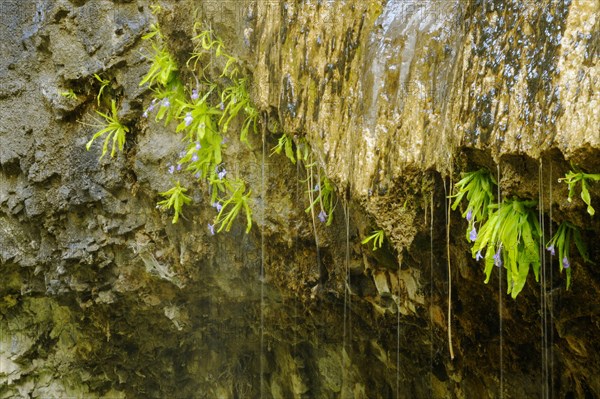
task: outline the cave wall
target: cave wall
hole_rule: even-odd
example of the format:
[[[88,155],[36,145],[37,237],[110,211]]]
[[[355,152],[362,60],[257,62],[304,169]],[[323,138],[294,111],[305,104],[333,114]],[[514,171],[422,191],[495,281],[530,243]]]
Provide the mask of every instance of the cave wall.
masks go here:
[[[510,299],[496,273],[486,286],[481,266],[471,258],[459,211],[452,212],[448,224],[445,198],[460,172],[486,167],[498,175],[502,196],[539,199],[547,228],[566,219],[581,228],[593,261],[600,262],[599,219],[589,217],[581,200],[567,201],[567,185],[557,183],[573,162],[591,172],[600,171],[599,4],[591,0],[567,2],[443,1],[163,1],[156,16],[145,1],[2,1],[0,16],[0,121],[0,268],[3,278],[0,287],[0,397],[133,397],[280,398],[497,397],[501,388],[505,397],[594,397],[599,395],[598,270],[574,257],[573,286],[568,292],[556,262],[545,261],[549,276],[543,288],[531,278],[517,300]],[[174,128],[141,116],[153,95],[138,83],[147,70],[147,45],[140,38],[158,19],[173,53],[182,66],[193,48],[190,38],[195,20],[211,27],[243,64],[252,81],[252,99],[263,112],[261,134],[250,137],[249,148],[232,133],[226,151],[228,169],[242,176],[253,189],[254,228],[245,236],[240,222],[230,233],[211,236],[206,226],[215,215],[202,185],[193,190],[194,201],[178,224],[155,208],[159,193],[170,186],[168,167],[181,149]],[[339,199],[333,226],[317,225],[318,249],[306,207],[305,170],[269,152],[282,132],[311,143],[317,161],[337,187]],[[120,118],[131,127],[124,153],[110,160],[84,148],[95,129],[90,126],[99,87],[95,72],[111,80],[108,92],[120,100]],[[376,227],[386,231],[385,247],[375,252],[359,242]],[[448,353],[448,281],[452,281],[451,313],[454,360]],[[75,101],[60,95],[68,88],[78,93]],[[590,190],[595,204],[600,197],[598,184]]]

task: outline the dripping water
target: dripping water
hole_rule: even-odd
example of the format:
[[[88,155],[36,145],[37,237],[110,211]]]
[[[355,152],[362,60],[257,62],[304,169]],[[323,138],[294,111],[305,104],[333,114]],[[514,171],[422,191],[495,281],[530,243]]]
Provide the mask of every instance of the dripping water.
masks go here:
[[[261,255],[260,278],[260,389],[260,398],[264,398],[264,315],[264,295],[265,273],[265,248],[264,225],[261,231]],[[266,129],[267,123],[266,118],[263,120],[262,137],[262,154],[261,177],[262,214],[265,222],[266,222],[266,193],[265,176],[266,154]]]
[[[503,320],[502,316],[503,312],[503,301],[502,278],[503,271],[501,267],[499,271],[498,286],[498,306],[499,328],[499,360],[500,370],[499,393],[499,398],[502,399],[504,390],[503,387],[504,378],[503,365]],[[500,165],[498,162],[497,167],[497,194],[498,211],[499,213],[502,202],[501,197],[501,191],[500,186],[501,180]]]
[[[451,210],[451,199],[448,194],[448,189],[444,180],[445,205],[446,223],[446,250],[448,274],[448,295],[447,318],[448,342],[449,351],[451,359],[454,359],[454,355],[452,343],[452,335],[451,312],[452,283],[451,280],[451,269],[450,246],[450,232]],[[453,185],[453,179],[451,174],[450,179],[450,190]]]
[[[542,236],[539,245],[539,250],[541,254],[540,287],[541,339],[541,351],[542,397],[544,398],[548,398],[548,391],[547,386],[548,382],[547,351],[547,315],[546,290],[546,270],[544,245],[545,241],[544,230],[545,230],[543,214],[544,205],[542,185],[543,177],[543,162],[541,157],[538,172],[538,190],[539,194],[538,211],[538,218]]]
[[[345,261],[344,294],[343,326],[342,358],[342,376],[343,380],[342,384],[342,388],[345,388],[347,367],[345,363],[346,355],[345,357],[347,340],[351,339],[349,335],[350,325],[349,317],[350,305],[350,269],[349,265],[350,261],[350,224],[349,220],[350,216],[349,202],[347,198],[344,201],[343,207],[345,219],[346,236]]]
[[[550,271],[549,276],[550,286],[549,295],[550,309],[549,313],[550,319],[550,354],[549,352],[550,360],[550,397],[554,397],[553,393],[554,385],[554,358],[553,354],[554,332],[553,311],[554,307],[553,296],[553,281],[552,254],[550,253],[549,269]],[[553,183],[552,162],[550,162],[549,173],[549,229],[550,237],[553,237],[553,229],[552,222],[553,218],[552,213],[552,185]]]
[[[400,273],[398,272],[397,277],[397,293],[396,291],[397,299],[397,325],[396,348],[396,398],[399,399],[400,397],[400,305],[399,307],[400,299]],[[401,264],[400,262],[398,271],[401,270]]]
[[[297,298],[294,301],[294,324],[292,354],[295,355],[296,353],[296,347],[298,343],[298,306],[299,306]],[[301,191],[300,182],[300,161],[296,162],[296,182],[295,203],[300,205],[300,189]],[[298,259],[299,251],[299,235],[295,233],[294,246],[294,251],[295,259]]]
[[[539,212],[540,226],[542,231],[542,235],[540,243],[541,260],[542,266],[541,274],[540,292],[542,320],[542,396],[546,398],[550,397],[549,386],[548,353],[548,292],[546,287],[548,280],[546,273],[546,257],[545,244],[546,240],[545,235],[544,206],[544,198],[542,184],[544,175],[542,159],[540,157],[540,163],[538,180],[539,184],[538,189],[540,194],[539,205]],[[549,225],[552,226],[552,218]],[[552,207],[552,202],[549,206]]]
[[[433,368],[434,346],[433,315],[433,292],[434,288],[433,283],[433,267],[434,257],[433,253],[434,249],[433,243],[433,239],[434,209],[434,202],[435,180],[434,185],[431,191],[430,204],[430,273],[430,299],[429,314],[430,318],[429,322],[430,326],[430,379],[429,377],[430,382],[429,386],[430,390],[430,397],[433,397]]]

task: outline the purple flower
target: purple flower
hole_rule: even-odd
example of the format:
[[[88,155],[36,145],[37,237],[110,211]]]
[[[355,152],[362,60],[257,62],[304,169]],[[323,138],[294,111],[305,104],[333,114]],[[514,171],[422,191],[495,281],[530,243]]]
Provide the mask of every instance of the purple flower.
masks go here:
[[[317,183],[314,187],[314,191],[319,191],[320,187],[321,186]]]
[[[208,228],[211,235],[215,235],[214,224],[212,224],[208,223]]]
[[[182,158],[186,156],[186,151],[184,151],[186,150],[182,151],[179,153],[179,157]]]
[[[176,170],[179,171],[181,170],[182,166],[181,164],[178,164]]]
[[[191,98],[193,100],[197,100],[199,98],[199,94],[197,89],[193,89],[192,91]]]
[[[223,138],[221,143],[222,145],[226,143],[227,143],[228,139],[227,138]]]
[[[164,98],[161,103],[162,106],[164,107],[168,107],[170,106],[170,102],[168,98]]]
[[[495,266],[500,267],[502,266],[501,251],[501,247],[499,247],[497,251],[493,257]]]
[[[562,262],[563,268],[566,269],[570,267],[570,264],[568,259],[565,255],[565,257],[563,257]]]
[[[472,219],[472,211],[473,210],[469,209],[466,216],[466,220],[470,222]]]
[[[196,162],[198,159],[198,155],[195,153],[194,153],[191,159],[193,161],[191,162]]]
[[[211,205],[218,211],[216,212],[220,212],[222,208],[222,204],[218,202],[215,202]]]
[[[471,241],[475,241],[477,238],[477,232],[475,226],[473,226],[473,227],[469,234],[469,238]]]
[[[219,107],[221,111],[223,111],[225,107],[223,102],[220,102]]]
[[[227,172],[224,168],[219,172],[218,173],[217,177],[218,175],[219,180],[221,180],[226,177]]]
[[[550,253],[553,257],[555,254],[555,249],[553,244],[551,245],[550,246],[546,248]]]
[[[196,142],[195,145],[196,150],[200,150],[201,149],[201,145],[200,142]]]
[[[169,173],[172,174],[174,173],[175,169],[176,168],[172,165],[170,165],[168,169]]]
[[[194,176],[198,179],[200,179],[201,175],[199,171],[198,174],[197,172]]]
[[[480,260],[483,259],[483,257],[481,253],[481,251],[478,251],[475,258],[477,262],[478,261]]]
[[[184,117],[185,126],[189,126],[192,122],[193,120],[193,116],[192,118],[191,112],[187,112],[185,118]]]
[[[155,104],[157,100],[155,97],[144,112],[143,115],[144,118],[147,118],[149,114],[150,111],[151,113],[154,109]]]
[[[324,222],[327,220],[327,215],[324,210],[321,210],[321,211],[318,215],[319,220],[323,223]]]

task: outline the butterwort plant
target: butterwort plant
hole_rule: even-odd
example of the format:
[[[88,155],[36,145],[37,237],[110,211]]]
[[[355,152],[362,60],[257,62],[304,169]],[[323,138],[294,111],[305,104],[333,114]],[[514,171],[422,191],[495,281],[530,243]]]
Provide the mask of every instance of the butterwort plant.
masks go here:
[[[566,221],[561,223],[558,229],[550,241],[546,245],[546,249],[554,256],[557,252],[561,271],[565,270],[567,278],[567,289],[569,289],[571,284],[571,264],[570,249],[573,243],[585,262],[591,263],[586,246],[581,236],[579,229],[569,222]]]
[[[589,191],[589,186],[592,181],[600,181],[600,174],[592,174],[583,172],[572,164],[574,170],[569,171],[564,178],[558,179],[559,182],[564,182],[568,184],[569,193],[568,196],[568,201],[571,202],[575,194],[575,189],[578,182],[581,186],[581,190],[580,194],[581,198],[587,206],[587,211],[592,217],[595,213],[595,209],[591,206],[591,197]]]
[[[163,200],[158,202],[157,206],[164,210],[173,209],[174,215],[172,222],[174,225],[179,220],[179,216],[182,215],[182,210],[183,206],[191,203],[192,199],[185,194],[189,189],[182,187],[179,181],[177,181],[174,187],[164,192],[161,192],[159,195],[167,198]]]
[[[361,241],[361,244],[367,244],[372,241],[373,246],[372,250],[375,251],[379,248],[381,248],[383,244],[384,236],[384,232],[381,228],[380,230],[371,231],[373,232],[367,237]]]
[[[312,201],[309,206],[305,210],[306,213],[313,212],[317,206],[319,210],[319,212],[317,216],[321,223],[326,223],[327,226],[330,226],[333,220],[333,213],[336,206],[335,187],[328,178],[319,173],[318,182],[314,187],[309,187],[309,199]],[[308,180],[312,180],[310,176]],[[311,169],[311,175],[312,173],[312,166]]]
[[[497,184],[487,169],[481,169],[477,171],[465,173],[462,179],[454,185],[456,192],[451,198],[455,198],[451,210],[456,210],[466,196],[467,203],[466,207],[462,214],[468,221],[468,226],[466,234],[467,240],[472,242],[476,240],[477,236],[476,224],[480,223],[487,219],[489,212],[489,206],[494,203],[494,185]]]
[[[485,283],[488,283],[494,266],[506,268],[508,287],[507,293],[515,299],[524,287],[530,268],[534,271],[536,281],[539,280],[540,257],[539,250],[539,243],[541,232],[536,212],[533,211],[538,202],[514,198],[504,201],[500,204],[490,204],[488,218],[481,228],[472,248],[472,256],[477,260],[484,259]]]
[[[159,25],[157,24],[151,26],[150,32],[142,37],[143,40],[150,40],[152,52],[148,58],[152,62],[149,70],[139,83],[140,87],[147,83],[151,87],[157,85],[165,87],[174,79],[176,78],[176,71],[178,71],[178,67],[173,57],[162,42],[163,37],[160,31]]]
[[[128,127],[124,125],[119,121],[115,99],[111,100],[111,114],[103,113],[99,111],[95,112],[104,119],[104,122],[97,120],[97,124],[91,126],[102,128],[93,135],[92,139],[86,144],[86,149],[89,151],[94,141],[100,137],[106,135],[103,144],[101,158],[107,153],[109,144],[112,142],[111,153],[111,157],[114,157],[116,150],[123,151],[126,135],[129,131]]]
[[[215,219],[212,230],[209,224],[209,228],[213,233],[215,228],[217,229],[217,233],[223,230],[228,232],[232,226],[233,222],[242,209],[246,216],[246,228],[245,232],[248,233],[252,226],[252,214],[249,202],[251,191],[246,192],[246,187],[244,181],[240,179],[232,180],[227,179],[224,180],[227,191],[231,193],[229,198],[222,200],[218,206],[215,206],[219,211]]]

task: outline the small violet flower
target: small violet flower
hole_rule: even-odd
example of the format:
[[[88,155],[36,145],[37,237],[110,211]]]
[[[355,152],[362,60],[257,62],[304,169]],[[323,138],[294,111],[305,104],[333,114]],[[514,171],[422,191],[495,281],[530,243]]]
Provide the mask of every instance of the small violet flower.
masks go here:
[[[197,100],[199,98],[199,94],[197,89],[193,89],[192,91],[191,98],[193,100]]]
[[[201,149],[201,145],[200,142],[196,142],[195,145],[196,150],[200,150]]]
[[[481,253],[481,251],[478,251],[475,258],[477,262],[478,261],[480,260],[483,259],[483,257]]]
[[[197,174],[196,172],[195,176],[194,174],[195,178],[200,179],[201,175],[199,171]]]
[[[475,241],[477,238],[477,232],[475,226],[473,226],[473,227],[469,234],[469,238],[471,241]]]
[[[220,212],[222,208],[222,204],[218,202],[215,202],[211,205],[218,211],[216,212]]]
[[[570,267],[570,264],[568,259],[565,255],[565,257],[563,257],[562,262],[563,268],[566,269]]]
[[[472,211],[473,210],[469,209],[466,216],[466,220],[470,222],[472,219]]]
[[[223,102],[220,102],[219,107],[221,111],[223,111],[225,107]]]
[[[497,251],[493,257],[495,266],[500,267],[502,266],[501,251],[501,246]]]
[[[189,126],[192,122],[193,120],[193,116],[192,118],[191,112],[187,112],[185,118],[184,117],[185,126]]]
[[[208,223],[208,228],[211,235],[215,235],[214,224],[212,224]]]
[[[321,186],[317,183],[314,187],[314,191],[319,191],[320,187]]]
[[[195,153],[194,153],[191,159],[193,161],[191,162],[196,162],[198,159],[198,155]]]
[[[182,165],[180,164],[178,164],[176,170],[179,171],[182,169]]]
[[[182,151],[179,153],[179,157],[182,158],[186,156],[186,151],[184,151],[186,150]]]
[[[168,169],[169,173],[172,174],[174,173],[175,169],[176,168],[172,165],[170,165]]]
[[[170,102],[168,98],[164,98],[161,103],[162,106],[164,107],[168,107],[170,106]]]
[[[319,220],[323,223],[324,222],[327,220],[327,215],[324,210],[321,210],[321,211],[318,215]]]
[[[221,180],[226,177],[227,172],[224,168],[219,172],[218,173],[217,177],[218,175],[219,180]]]
[[[555,254],[555,250],[554,245],[550,245],[550,246],[546,248],[550,253],[553,257]]]

